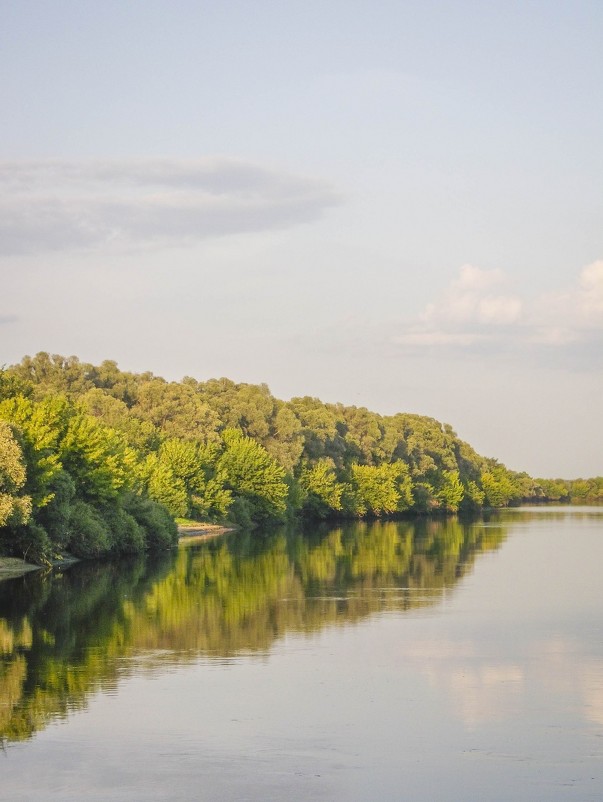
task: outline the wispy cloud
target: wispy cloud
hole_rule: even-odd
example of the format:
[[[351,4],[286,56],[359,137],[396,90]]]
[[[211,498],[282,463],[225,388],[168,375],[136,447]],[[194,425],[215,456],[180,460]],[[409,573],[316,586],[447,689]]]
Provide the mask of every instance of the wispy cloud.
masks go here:
[[[569,352],[594,350],[603,344],[603,259],[583,268],[574,285],[559,293],[545,293],[535,299],[528,300],[509,290],[510,280],[502,270],[487,270],[469,265],[462,266],[457,277],[437,300],[427,305],[423,313],[393,336],[394,343],[407,349],[498,351],[516,352],[521,349],[564,349]]]
[[[546,294],[535,301],[531,319],[533,326],[532,341],[552,345],[561,345],[587,341],[594,335],[603,333],[603,260],[599,260],[582,269],[577,284],[563,292],[554,294]]]
[[[193,161],[168,160],[69,162],[50,161],[0,164],[0,253],[30,253],[98,246],[110,242],[175,244],[231,234],[284,228],[316,220],[328,208],[342,202],[337,192],[322,181],[268,169],[251,163],[221,158]]]

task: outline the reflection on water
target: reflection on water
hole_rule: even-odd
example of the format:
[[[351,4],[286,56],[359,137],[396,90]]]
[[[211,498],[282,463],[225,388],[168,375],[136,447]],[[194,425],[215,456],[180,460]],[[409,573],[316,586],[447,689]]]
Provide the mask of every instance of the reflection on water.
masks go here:
[[[346,800],[522,800],[603,800],[603,517],[603,508],[549,508],[504,511],[478,523],[440,522],[361,524],[312,531],[242,534],[206,543],[183,543],[178,551],[118,565],[81,564],[65,571],[0,582],[0,786],[2,798],[64,802],[144,800]]]
[[[469,571],[478,552],[495,549],[504,541],[505,527],[499,523],[461,523],[456,520],[411,522],[357,523],[330,530],[233,535],[211,542],[182,544],[176,552],[112,564],[79,564],[67,570],[0,582],[0,736],[6,742],[26,740],[52,720],[84,707],[89,696],[99,689],[110,693],[121,679],[135,672],[157,671],[171,661],[181,665],[199,658],[224,659],[243,654],[265,654],[278,639],[291,632],[310,633],[330,625],[351,624],[385,611],[408,611],[433,605]]]

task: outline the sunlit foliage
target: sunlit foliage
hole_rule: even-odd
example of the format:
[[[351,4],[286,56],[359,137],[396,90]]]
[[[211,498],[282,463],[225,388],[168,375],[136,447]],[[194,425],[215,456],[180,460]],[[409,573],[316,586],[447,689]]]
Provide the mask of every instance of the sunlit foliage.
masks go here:
[[[75,523],[81,530],[81,553],[134,550],[141,541],[140,533],[125,515],[127,498],[141,498],[159,506],[173,517],[235,521],[244,526],[297,514],[316,518],[391,517],[406,513],[445,514],[518,504],[523,500],[582,501],[603,500],[603,479],[535,480],[526,474],[511,471],[495,460],[480,456],[447,425],[429,417],[404,413],[385,417],[362,407],[328,404],[307,396],[284,402],[273,397],[266,385],[239,384],[224,378],[201,382],[188,376],[180,382],[168,382],[150,373],[135,374],[122,371],[109,359],[97,367],[70,357],[40,353],[0,372],[0,419],[11,427],[2,434],[4,464],[21,464],[26,476],[17,486],[5,468],[0,468],[0,512],[2,548],[18,553],[29,547],[29,555],[39,557],[76,543]],[[145,524],[142,540],[148,544],[150,535]]]

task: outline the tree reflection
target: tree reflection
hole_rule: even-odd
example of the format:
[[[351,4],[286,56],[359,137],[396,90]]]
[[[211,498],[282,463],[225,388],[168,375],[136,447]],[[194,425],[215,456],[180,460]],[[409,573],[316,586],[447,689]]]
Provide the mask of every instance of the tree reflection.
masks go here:
[[[252,537],[244,533],[209,542],[184,544],[176,551],[114,564],[79,564],[68,570],[0,582],[0,738],[7,741],[24,740],[51,721],[85,705],[90,693],[115,686],[121,676],[133,671],[151,671],[168,661],[182,663],[203,656],[211,659],[266,652],[276,640],[289,632],[312,633],[326,626],[354,623],[376,612],[410,610],[437,603],[446,589],[452,588],[471,567],[478,552],[498,548],[505,536],[505,528],[448,519],[441,521],[354,523],[336,529],[318,528],[309,533],[278,531]]]

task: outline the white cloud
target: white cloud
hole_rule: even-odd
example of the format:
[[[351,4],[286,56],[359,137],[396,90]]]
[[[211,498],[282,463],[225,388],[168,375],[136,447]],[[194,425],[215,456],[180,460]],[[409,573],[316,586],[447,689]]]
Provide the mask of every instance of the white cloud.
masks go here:
[[[496,297],[485,297],[480,299],[478,307],[478,321],[481,323],[495,325],[510,325],[516,322],[520,317],[522,309],[522,303],[520,299],[513,297],[498,296]]]
[[[503,272],[499,270],[484,270],[471,265],[464,265],[460,270],[459,278],[453,281],[441,300],[428,305],[422,317],[426,323],[435,323],[439,325],[443,323],[458,325],[477,323],[481,324],[506,325],[516,322],[521,314],[522,304],[518,297],[502,293],[497,290],[507,282]]]
[[[177,161],[161,159],[128,162],[124,161],[3,163],[0,167],[0,184],[4,187],[0,199],[0,251],[4,253],[30,253],[98,246],[114,241],[128,243],[183,243],[224,235],[283,228],[315,220],[328,208],[340,202],[340,198],[332,188],[318,180],[290,175],[253,164],[224,158],[191,161]]]
[[[464,265],[440,298],[428,304],[421,315],[391,337],[396,345],[415,350],[427,349],[503,351],[519,353],[526,349],[566,350],[572,358],[592,352],[596,354],[603,342],[603,259],[584,267],[574,285],[560,293],[546,293],[532,300],[522,299],[518,294],[507,292],[508,278],[502,270],[486,270],[470,265]]]
[[[534,306],[533,322],[538,328],[539,341],[570,342],[583,339],[593,330],[603,330],[603,260],[598,260],[582,269],[577,285],[561,293],[543,295]]]

